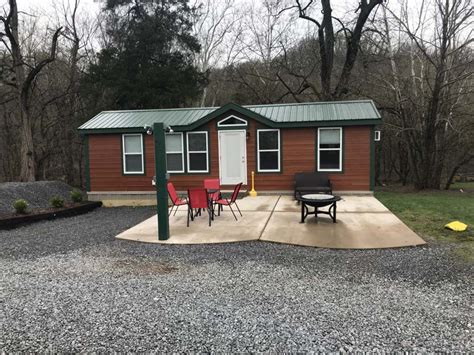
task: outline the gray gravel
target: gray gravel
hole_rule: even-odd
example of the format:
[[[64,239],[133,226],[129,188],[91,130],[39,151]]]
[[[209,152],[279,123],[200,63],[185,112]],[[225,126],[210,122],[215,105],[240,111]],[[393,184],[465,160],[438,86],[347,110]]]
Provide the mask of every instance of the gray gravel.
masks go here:
[[[385,250],[349,251],[308,248],[259,242],[193,246],[162,246],[114,240],[114,235],[153,214],[150,208],[102,208],[85,215],[34,224],[10,231],[0,231],[0,305],[1,315],[0,352],[35,351],[67,352],[190,351],[273,351],[451,351],[467,352],[472,349],[471,305],[472,266],[454,258],[448,245]]]
[[[25,199],[29,204],[29,208],[42,208],[49,207],[49,200],[54,196],[60,196],[66,201],[70,201],[70,192],[73,188],[65,183],[60,181],[39,181],[35,182],[9,182],[0,184],[0,214],[14,212],[12,205],[16,199]]]

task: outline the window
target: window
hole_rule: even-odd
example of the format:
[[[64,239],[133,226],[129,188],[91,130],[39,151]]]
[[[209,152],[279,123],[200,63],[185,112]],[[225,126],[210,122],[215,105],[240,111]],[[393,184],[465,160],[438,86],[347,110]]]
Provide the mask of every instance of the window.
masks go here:
[[[209,172],[208,163],[208,132],[205,131],[201,132],[187,132],[187,158],[188,172],[193,173],[205,173]]]
[[[380,141],[381,137],[381,131],[377,130],[373,132],[375,133],[374,137],[375,142],[376,141]]]
[[[257,131],[257,167],[259,172],[280,172],[280,131],[277,129],[262,129]]]
[[[167,172],[172,173],[184,173],[184,156],[183,133],[171,133],[166,135],[166,152],[167,168]]]
[[[318,166],[318,171],[342,171],[342,128],[318,128],[318,150],[317,154]]]
[[[247,121],[245,120],[232,115],[228,117],[219,121],[218,120],[217,126],[220,127],[230,127],[247,126]]]
[[[143,146],[143,134],[123,134],[122,137],[123,164],[123,174],[144,174]]]

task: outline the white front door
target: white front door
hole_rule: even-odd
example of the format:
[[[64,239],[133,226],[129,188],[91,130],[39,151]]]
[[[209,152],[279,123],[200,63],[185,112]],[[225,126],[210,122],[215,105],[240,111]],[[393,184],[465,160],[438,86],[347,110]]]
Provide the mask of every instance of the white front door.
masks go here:
[[[247,184],[247,167],[246,144],[246,130],[222,130],[218,132],[219,150],[219,161],[220,181],[222,185],[235,184],[242,182],[244,185]]]

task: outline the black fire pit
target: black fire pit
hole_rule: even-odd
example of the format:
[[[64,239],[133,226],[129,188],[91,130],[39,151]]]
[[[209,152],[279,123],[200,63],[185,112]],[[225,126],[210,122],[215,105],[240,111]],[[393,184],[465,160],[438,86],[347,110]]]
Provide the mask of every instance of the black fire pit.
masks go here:
[[[329,215],[332,219],[334,224],[336,221],[336,203],[341,200],[341,197],[327,194],[306,194],[304,195],[297,195],[296,198],[301,204],[301,222],[299,223],[304,223],[307,216],[310,215],[314,215],[316,219],[319,214],[325,214]],[[318,208],[327,206],[330,206],[328,211],[319,211]],[[315,211],[310,212],[308,207],[313,207]]]

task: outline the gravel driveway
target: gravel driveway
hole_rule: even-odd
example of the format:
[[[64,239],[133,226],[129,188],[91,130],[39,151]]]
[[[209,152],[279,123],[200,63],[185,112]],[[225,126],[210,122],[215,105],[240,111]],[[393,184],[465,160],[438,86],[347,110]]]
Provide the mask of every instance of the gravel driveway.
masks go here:
[[[349,351],[353,350],[420,351],[472,351],[472,311],[471,296],[473,266],[454,259],[448,246],[437,246],[359,251],[318,249],[259,242],[252,242],[218,245],[171,246],[144,244],[114,240],[116,234],[152,215],[154,211],[148,208],[102,208],[85,215],[39,223],[8,231],[0,231],[0,352],[34,351],[38,352],[153,351]]]

